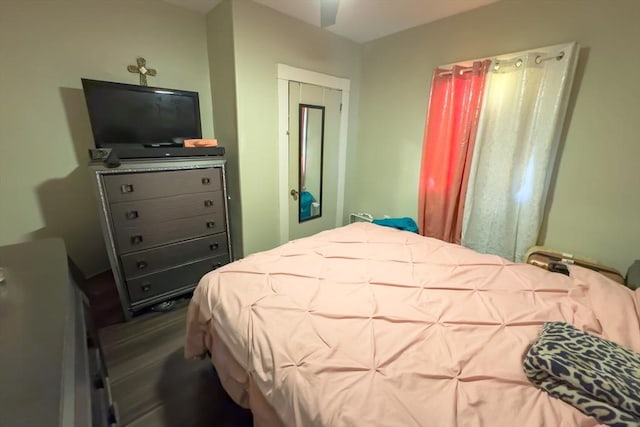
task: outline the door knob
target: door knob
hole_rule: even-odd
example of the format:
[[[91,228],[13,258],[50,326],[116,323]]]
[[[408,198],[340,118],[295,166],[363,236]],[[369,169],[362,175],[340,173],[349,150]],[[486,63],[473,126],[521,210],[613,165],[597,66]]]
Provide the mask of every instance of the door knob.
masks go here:
[[[293,188],[290,192],[290,193],[293,198],[293,200],[297,200],[298,198],[298,191],[297,191],[294,189]]]

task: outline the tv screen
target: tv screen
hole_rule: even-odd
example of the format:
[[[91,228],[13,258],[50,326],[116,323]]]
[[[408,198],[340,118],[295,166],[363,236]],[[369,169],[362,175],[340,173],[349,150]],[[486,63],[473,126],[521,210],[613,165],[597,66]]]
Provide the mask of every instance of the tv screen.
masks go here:
[[[182,144],[184,139],[201,138],[201,129],[198,93],[194,92],[92,80],[82,79],[83,87],[96,147],[101,148],[122,146],[121,143],[140,146],[149,146],[171,144]]]

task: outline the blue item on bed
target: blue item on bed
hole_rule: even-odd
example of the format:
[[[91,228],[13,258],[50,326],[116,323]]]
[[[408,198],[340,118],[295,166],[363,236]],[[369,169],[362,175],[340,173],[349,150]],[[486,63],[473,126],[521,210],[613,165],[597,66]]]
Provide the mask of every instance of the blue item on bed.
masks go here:
[[[549,322],[544,324],[543,330],[539,338],[530,348],[526,355],[523,365],[524,371],[531,382],[554,397],[562,400],[606,425],[619,427],[640,425],[640,355],[613,342],[583,332],[564,322]]]
[[[408,217],[403,217],[399,218],[394,218],[376,219],[372,220],[373,224],[395,228],[401,230],[409,231],[414,233],[418,233],[418,227],[416,223],[412,218]]]

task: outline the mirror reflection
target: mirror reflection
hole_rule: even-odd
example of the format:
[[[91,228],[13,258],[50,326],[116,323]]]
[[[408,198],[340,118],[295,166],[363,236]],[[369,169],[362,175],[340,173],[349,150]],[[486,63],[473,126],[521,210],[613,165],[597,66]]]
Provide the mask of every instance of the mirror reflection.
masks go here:
[[[300,104],[299,109],[299,193],[299,223],[322,216],[322,168],[324,125],[324,116],[325,110],[323,106]]]

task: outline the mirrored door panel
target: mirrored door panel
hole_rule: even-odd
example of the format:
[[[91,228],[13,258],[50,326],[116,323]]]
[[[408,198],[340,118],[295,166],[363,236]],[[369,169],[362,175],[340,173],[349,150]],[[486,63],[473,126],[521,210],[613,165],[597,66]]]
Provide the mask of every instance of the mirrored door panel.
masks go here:
[[[298,219],[300,223],[322,216],[322,188],[323,166],[324,118],[325,107],[315,105],[299,104],[299,177],[298,186],[299,198]]]

